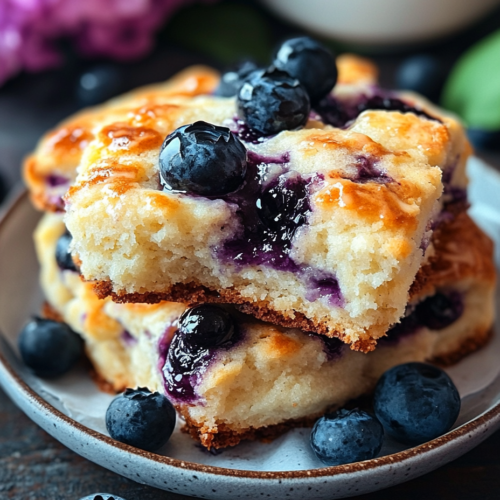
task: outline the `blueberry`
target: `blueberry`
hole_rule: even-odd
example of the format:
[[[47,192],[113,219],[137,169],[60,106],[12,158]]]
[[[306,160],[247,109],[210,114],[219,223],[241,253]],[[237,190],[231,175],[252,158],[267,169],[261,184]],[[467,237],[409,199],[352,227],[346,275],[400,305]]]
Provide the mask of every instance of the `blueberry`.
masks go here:
[[[92,67],[81,75],[79,79],[76,91],[78,100],[84,105],[92,105],[100,103],[113,97],[120,93],[123,89],[122,83],[123,77],[120,71],[115,66],[102,64]]]
[[[231,97],[236,95],[247,77],[254,71],[258,69],[257,65],[251,61],[246,61],[225,72],[221,77],[220,83],[214,93],[216,96],[227,97]]]
[[[427,298],[419,304],[416,309],[417,316],[420,323],[429,328],[435,330],[439,330],[447,327],[457,320],[463,312],[464,306],[461,296],[457,293],[446,295],[442,293],[437,293],[432,296]]]
[[[437,100],[439,96],[446,74],[440,61],[431,55],[420,54],[408,58],[399,66],[396,76],[396,84],[398,88],[417,92],[427,97],[432,100]]]
[[[275,67],[288,73],[294,78],[298,79],[308,92],[311,102],[315,103],[329,93],[336,84],[338,74],[334,55],[329,49],[317,41],[309,37],[304,36],[287,40],[278,48],[273,61]]]
[[[276,185],[270,187],[266,189],[256,203],[259,216],[262,221],[269,229],[283,233],[293,231],[298,227],[305,223],[310,209],[308,198],[307,184],[299,177],[294,177],[280,176]]]
[[[70,233],[66,231],[63,235],[61,235],[57,242],[55,254],[56,258],[56,262],[61,270],[68,270],[73,271],[79,273],[79,270],[72,258],[69,248],[72,241],[72,237]]]
[[[196,388],[215,353],[220,349],[230,349],[239,339],[238,332],[232,318],[224,309],[209,304],[205,304],[186,310],[179,320],[179,326],[170,343],[165,364],[163,368],[163,372],[167,394],[174,400],[186,403],[192,403],[198,400]]]
[[[264,135],[276,134],[284,130],[292,130],[306,125],[310,110],[310,101],[306,90],[299,81],[283,71],[272,67],[267,70],[259,70],[251,74],[240,89],[237,100],[239,113],[250,128]]]
[[[227,128],[212,125],[202,121],[198,121],[193,124],[184,126],[177,129],[166,138],[161,149],[159,158],[161,177],[167,187],[174,190],[206,196],[217,196],[229,193],[238,189],[244,181],[247,167],[246,149],[239,139]]]
[[[457,419],[461,405],[459,393],[448,375],[442,370],[434,366],[422,363],[407,363],[395,367],[385,372],[377,384],[374,396],[374,407],[375,413],[389,435],[401,442],[414,445],[426,442],[448,432]]]
[[[106,427],[111,437],[116,440],[147,451],[155,451],[162,447],[169,439],[175,427],[176,415],[174,407],[165,396],[157,392],[153,393],[146,388],[128,389],[122,394],[116,397],[109,406],[106,413]]]
[[[357,108],[357,112],[360,113],[366,110],[375,110],[398,111],[402,113],[406,113],[411,112],[418,116],[422,116],[432,120],[441,121],[437,118],[432,116],[420,109],[414,107],[399,99],[386,96],[374,95],[360,102]]]
[[[84,497],[79,500],[125,500],[124,498],[114,495],[106,493],[96,493]]]
[[[482,151],[500,151],[500,130],[486,130],[478,128],[470,127],[467,130],[468,137],[472,144],[477,150]]]
[[[371,459],[377,456],[382,446],[384,433],[383,427],[376,418],[364,411],[357,409],[352,410],[340,410],[332,414],[325,415],[316,422],[311,433],[311,447],[320,461],[329,466],[339,465]]]
[[[75,365],[83,353],[83,342],[80,336],[71,329],[67,324],[37,317],[28,322],[21,332],[18,341],[20,353],[25,364],[34,371],[37,376],[49,378],[62,375]]]
[[[189,309],[184,312],[179,321],[179,333],[184,337],[185,342],[193,346],[206,348],[213,347],[217,347],[226,343],[232,338],[235,332],[235,326],[231,316],[223,309],[219,307],[207,304],[205,304]]]

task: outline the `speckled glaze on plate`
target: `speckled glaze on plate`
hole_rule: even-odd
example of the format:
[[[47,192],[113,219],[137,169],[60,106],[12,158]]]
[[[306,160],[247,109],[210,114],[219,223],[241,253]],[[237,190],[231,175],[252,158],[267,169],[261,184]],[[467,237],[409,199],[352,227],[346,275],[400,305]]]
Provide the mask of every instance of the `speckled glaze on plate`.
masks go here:
[[[5,391],[28,416],[50,434],[75,452],[100,465],[138,482],[177,493],[220,500],[225,499],[251,498],[330,499],[352,496],[388,487],[422,475],[462,455],[477,445],[500,427],[500,377],[483,390],[465,398],[457,427],[446,435],[420,446],[368,461],[341,466],[304,470],[265,472],[223,468],[189,462],[139,450],[120,443],[73,420],[62,412],[60,405],[38,387],[36,379],[22,366],[13,348],[17,333],[28,315],[36,311],[41,299],[37,283],[38,269],[32,243],[32,232],[40,216],[31,207],[26,194],[22,193],[13,202],[0,223],[0,371],[0,382]],[[494,195],[500,187],[500,175],[476,160],[471,166],[469,172],[474,181],[470,191],[472,200],[484,200],[486,188]],[[496,230],[500,233],[500,224],[494,216],[495,209],[492,205],[492,218],[484,223],[490,234]],[[472,212],[479,210],[475,204]]]

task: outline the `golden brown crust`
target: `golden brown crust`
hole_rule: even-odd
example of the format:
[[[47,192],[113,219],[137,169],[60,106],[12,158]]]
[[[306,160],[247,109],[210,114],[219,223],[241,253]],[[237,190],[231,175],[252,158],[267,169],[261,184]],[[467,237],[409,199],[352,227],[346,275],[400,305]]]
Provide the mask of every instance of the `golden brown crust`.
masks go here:
[[[322,414],[319,414],[299,419],[288,420],[279,424],[263,427],[256,429],[252,427],[238,431],[227,427],[224,423],[218,423],[216,428],[210,428],[202,424],[199,424],[191,419],[187,411],[181,407],[177,407],[178,412],[180,413],[185,421],[185,425],[182,430],[189,434],[194,439],[198,441],[207,449],[216,449],[234,446],[245,440],[256,441],[254,440],[271,441],[277,438],[292,428],[303,427],[311,427]]]
[[[460,281],[471,277],[478,280],[494,283],[496,275],[493,259],[493,244],[489,237],[473,222],[466,212],[460,212],[452,215],[452,219],[438,227],[435,231],[432,239],[435,249],[435,254],[430,258],[428,263],[421,267],[410,289],[410,300],[432,295],[438,287],[451,283]]]
[[[260,320],[290,328],[296,328],[307,331],[338,338],[344,341],[345,337],[344,332],[338,331],[332,332],[325,324],[313,321],[300,312],[294,312],[293,318],[284,315],[274,310],[270,309],[267,301],[249,302],[236,291],[232,289],[222,289],[217,291],[193,282],[187,283],[178,283],[163,292],[131,293],[114,293],[111,282],[99,281],[93,283],[95,293],[100,299],[110,296],[115,303],[145,303],[154,304],[163,301],[186,303],[190,307],[206,303],[230,303],[243,313],[251,315]],[[376,340],[370,339],[366,340],[359,340],[349,345],[351,349],[367,353],[374,350],[376,345]]]
[[[113,395],[124,391],[130,385],[126,384],[122,384],[118,385],[115,383],[109,382],[103,375],[99,373],[96,367],[92,363],[89,367],[89,374],[93,381],[97,386],[100,391]]]
[[[484,347],[492,338],[494,334],[494,329],[491,327],[484,329],[477,329],[474,335],[467,338],[456,350],[446,354],[432,358],[429,362],[446,367],[457,363],[470,354]]]
[[[55,321],[63,322],[65,320],[64,319],[60,313],[55,310],[55,308],[46,301],[42,304],[41,315],[44,318],[49,319]]]
[[[376,84],[378,77],[378,68],[370,59],[364,58],[354,54],[345,53],[338,56],[336,60],[338,71],[338,84],[344,84],[367,83]]]

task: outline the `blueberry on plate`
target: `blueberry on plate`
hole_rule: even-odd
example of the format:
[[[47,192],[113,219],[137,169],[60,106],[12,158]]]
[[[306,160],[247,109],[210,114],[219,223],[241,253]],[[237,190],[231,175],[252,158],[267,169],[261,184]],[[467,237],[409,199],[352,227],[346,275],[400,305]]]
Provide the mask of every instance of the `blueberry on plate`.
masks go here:
[[[445,328],[453,323],[462,315],[464,307],[463,301],[458,293],[444,294],[439,292],[419,303],[415,311],[420,323],[430,329],[437,330]]]
[[[225,97],[231,97],[237,94],[247,77],[254,71],[258,69],[257,65],[251,61],[244,61],[233,68],[225,72],[221,77],[220,83],[214,93],[216,96]]]
[[[334,55],[329,49],[319,42],[309,37],[304,36],[287,40],[278,48],[274,57],[273,64],[275,67],[288,73],[294,78],[298,79],[308,92],[311,102],[315,103],[329,93],[336,84],[338,74]]]
[[[180,127],[172,133],[165,139],[160,152],[159,161],[161,178],[168,189],[206,196],[218,196],[235,191],[243,184],[247,167],[247,156],[246,149],[239,139],[227,128],[213,125],[199,120],[193,124]]]
[[[71,329],[66,323],[35,317],[25,325],[19,336],[18,343],[21,356],[25,364],[38,376],[48,378],[56,377],[65,373],[75,365],[83,353],[83,342],[80,336]]]
[[[79,500],[125,500],[124,498],[114,495],[106,493],[96,493],[84,497]]]
[[[371,459],[377,456],[382,446],[384,433],[383,427],[375,417],[360,409],[348,410],[342,409],[332,414],[328,414],[318,420],[313,427],[311,435],[311,447],[320,461],[329,466],[339,465]]]
[[[58,267],[62,270],[68,270],[73,271],[79,273],[79,270],[72,258],[69,248],[72,241],[72,236],[67,230],[57,241],[55,254]]]
[[[124,393],[113,399],[106,412],[106,426],[109,433],[112,438],[123,443],[148,451],[155,451],[162,447],[169,439],[175,427],[176,415],[174,407],[165,396],[157,392],[153,393],[146,388],[126,389]]]
[[[245,121],[249,128],[263,135],[272,135],[284,130],[292,130],[304,126],[307,122],[310,110],[310,101],[306,90],[300,82],[285,72],[272,67],[266,70],[259,70],[251,74],[240,89],[237,99],[239,115]]]
[[[444,82],[446,74],[440,61],[431,55],[422,54],[407,58],[399,67],[396,76],[396,84],[398,88],[417,92],[427,97],[432,100],[437,100]]]
[[[467,135],[472,144],[477,150],[484,151],[500,151],[500,130],[488,130],[472,127],[467,128]]]
[[[230,314],[220,307],[208,304],[204,304],[189,309],[183,313],[179,321],[179,332],[184,338],[186,343],[196,347],[206,348],[219,346],[226,343],[234,336],[235,330],[234,322]]]
[[[82,105],[92,105],[100,103],[114,97],[122,91],[122,85],[123,77],[118,68],[112,65],[102,64],[93,67],[84,72],[79,79],[76,91],[77,98]]]
[[[434,366],[423,363],[408,363],[394,367],[383,374],[378,383],[374,395],[374,407],[375,413],[389,435],[401,442],[414,445],[423,443],[433,439],[449,431],[455,422],[459,414],[461,405],[459,393],[449,376],[442,370]]]

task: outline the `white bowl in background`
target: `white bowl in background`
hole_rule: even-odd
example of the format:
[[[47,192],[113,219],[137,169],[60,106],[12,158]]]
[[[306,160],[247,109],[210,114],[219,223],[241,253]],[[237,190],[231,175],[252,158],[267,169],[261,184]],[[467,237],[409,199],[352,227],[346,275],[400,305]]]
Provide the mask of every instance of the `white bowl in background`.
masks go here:
[[[500,0],[262,0],[269,8],[284,18],[306,29],[323,36],[345,42],[364,45],[385,46],[399,44],[406,45],[420,43],[448,35],[472,24],[496,6],[500,4]]]

